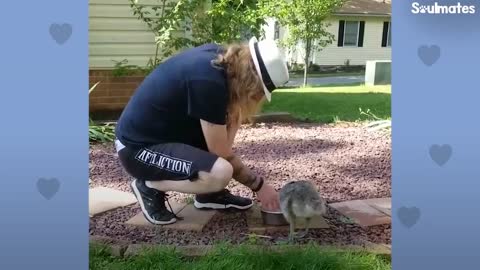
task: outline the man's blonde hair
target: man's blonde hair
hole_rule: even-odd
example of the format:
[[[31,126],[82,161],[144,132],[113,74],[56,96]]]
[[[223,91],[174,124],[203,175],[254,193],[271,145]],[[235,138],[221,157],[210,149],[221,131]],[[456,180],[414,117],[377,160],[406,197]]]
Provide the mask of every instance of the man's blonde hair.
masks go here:
[[[213,61],[214,64],[224,69],[227,77],[228,87],[230,93],[229,102],[227,109],[228,113],[227,126],[237,121],[250,121],[252,116],[259,111],[265,99],[263,88],[263,83],[257,73],[247,44],[231,44],[226,46],[224,52],[219,54],[218,58]]]

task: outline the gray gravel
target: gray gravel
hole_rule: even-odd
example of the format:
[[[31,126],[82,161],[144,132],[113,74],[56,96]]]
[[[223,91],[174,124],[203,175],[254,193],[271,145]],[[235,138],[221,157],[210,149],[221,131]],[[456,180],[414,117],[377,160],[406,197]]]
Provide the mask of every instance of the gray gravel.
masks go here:
[[[391,197],[391,152],[390,135],[379,132],[369,132],[364,128],[355,125],[338,127],[314,124],[260,124],[253,126],[245,126],[240,129],[234,149],[243,159],[245,164],[263,176],[278,189],[289,180],[298,179],[310,180],[318,186],[323,196],[329,203],[348,200]],[[202,233],[186,232],[179,232],[158,227],[153,229],[139,228],[124,225],[124,222],[140,211],[138,204],[118,209],[90,218],[90,235],[113,237],[135,243],[143,242],[184,245],[211,244],[219,240],[227,240],[238,243],[246,240],[247,227],[244,213],[221,212],[215,216]],[[312,230],[305,241],[310,240],[320,243],[353,244],[366,240],[377,243],[390,244],[391,225],[377,226],[365,229],[357,226],[343,223],[340,215],[335,209],[330,209],[327,218],[331,228],[327,229]],[[90,169],[91,187],[104,186],[129,192],[129,177],[120,166],[112,144],[90,146]],[[253,196],[250,191],[234,181],[228,187],[233,193],[247,196]],[[173,193],[169,196],[176,200],[185,200],[189,195]],[[287,237],[282,233],[270,234],[276,237]]]

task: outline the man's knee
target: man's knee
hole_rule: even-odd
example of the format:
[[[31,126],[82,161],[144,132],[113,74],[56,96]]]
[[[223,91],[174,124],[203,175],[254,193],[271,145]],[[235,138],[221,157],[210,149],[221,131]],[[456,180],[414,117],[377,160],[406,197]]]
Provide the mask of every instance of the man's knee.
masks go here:
[[[226,187],[232,178],[233,172],[233,168],[231,164],[229,162],[222,158],[218,158],[214,164],[211,170],[209,175],[211,179],[212,185],[216,190],[221,190]]]

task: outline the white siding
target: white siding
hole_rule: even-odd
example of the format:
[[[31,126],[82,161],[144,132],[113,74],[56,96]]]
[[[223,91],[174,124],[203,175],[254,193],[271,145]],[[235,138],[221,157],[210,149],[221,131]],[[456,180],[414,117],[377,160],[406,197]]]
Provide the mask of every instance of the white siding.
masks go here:
[[[115,61],[120,61],[127,59],[129,64],[145,66],[150,58],[154,57],[156,48],[154,35],[147,27],[145,23],[134,16],[128,0],[89,0],[89,63],[90,69],[110,69],[115,65]],[[161,1],[155,0],[142,0],[141,4],[157,4]],[[176,34],[185,34],[180,32]]]
[[[274,39],[275,29],[275,21],[277,21],[273,18],[269,18],[267,19],[266,20],[266,24],[261,28],[264,30],[264,34],[265,34],[264,38],[267,39],[273,40]],[[282,27],[280,27],[279,32],[279,39],[282,39],[284,36],[286,32],[286,29]],[[280,46],[279,45],[281,53],[288,59],[288,52]]]
[[[335,35],[335,39],[332,44],[313,54],[311,60],[314,64],[323,65],[344,65],[346,60],[350,60],[350,65],[365,65],[367,60],[391,60],[391,47],[381,47],[383,24],[384,21],[390,21],[390,18],[386,17],[359,16],[357,17],[341,17],[333,17],[327,21],[330,25],[328,28],[330,32]],[[365,25],[363,47],[338,47],[337,43],[338,35],[339,20],[365,21]],[[304,53],[302,44],[298,44],[296,50],[288,53],[288,62],[304,63],[303,57]],[[272,21],[264,28],[266,33],[266,38],[273,38],[273,21]],[[288,35],[288,29],[282,29],[280,36]]]
[[[370,17],[338,17],[330,19],[331,25],[329,28],[331,33],[335,34],[335,41],[321,51],[314,54],[313,60],[314,64],[323,65],[344,65],[345,61],[349,60],[351,65],[365,65],[367,60],[391,60],[391,47],[381,47],[384,20],[385,21],[390,21],[390,18]],[[365,25],[363,47],[338,47],[337,43],[338,35],[339,20],[365,21]]]

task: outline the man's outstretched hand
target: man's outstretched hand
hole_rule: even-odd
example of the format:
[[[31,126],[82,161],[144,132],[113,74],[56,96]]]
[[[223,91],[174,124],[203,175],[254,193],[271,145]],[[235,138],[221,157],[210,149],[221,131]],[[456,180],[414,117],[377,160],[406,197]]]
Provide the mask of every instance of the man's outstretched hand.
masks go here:
[[[280,211],[279,198],[279,194],[272,186],[265,182],[261,189],[257,192],[257,196],[259,200],[260,200],[262,205],[262,209],[268,211]]]

